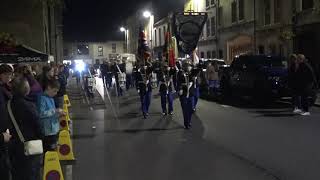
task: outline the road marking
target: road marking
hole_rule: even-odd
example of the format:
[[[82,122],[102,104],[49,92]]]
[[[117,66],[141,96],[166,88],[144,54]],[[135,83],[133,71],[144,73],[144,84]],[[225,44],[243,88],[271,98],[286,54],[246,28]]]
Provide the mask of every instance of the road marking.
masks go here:
[[[231,108],[231,106],[225,105],[221,105],[222,107],[227,108]]]

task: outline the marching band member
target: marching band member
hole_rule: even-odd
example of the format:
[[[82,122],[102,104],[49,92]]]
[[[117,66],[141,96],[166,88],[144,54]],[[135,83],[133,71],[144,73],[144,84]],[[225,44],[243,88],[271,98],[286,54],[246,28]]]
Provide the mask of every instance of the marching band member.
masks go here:
[[[115,62],[114,69],[114,73],[116,82],[117,94],[119,96],[123,96],[123,89],[124,89],[126,85],[126,81],[125,64],[120,62],[122,61],[121,60],[117,60],[119,61]]]
[[[191,72],[192,82],[193,80],[194,95],[194,99],[193,106],[192,108],[195,113],[197,107],[198,101],[198,100],[200,97],[200,88],[199,77],[198,79],[200,72],[200,68],[195,66],[194,67]]]
[[[140,96],[141,105],[141,109],[144,117],[146,119],[149,114],[149,107],[151,102],[152,88],[151,83],[152,73],[152,69],[150,64],[149,63],[144,66],[138,70],[137,77],[137,90]]]
[[[183,64],[183,70],[179,72],[178,79],[178,86],[180,98],[181,105],[183,113],[184,121],[184,125],[185,129],[190,129],[191,127],[191,122],[193,111],[192,107],[193,109],[194,92],[193,83],[191,74],[192,68],[191,62],[188,60],[186,60]]]
[[[174,74],[172,70],[171,72],[171,68],[166,64],[165,63],[161,72],[160,70],[159,77],[160,86],[159,90],[161,98],[161,102],[162,112],[163,115],[167,115],[169,112],[169,115],[173,115],[173,108],[174,90],[173,76]],[[168,105],[168,111],[167,108],[167,103]]]

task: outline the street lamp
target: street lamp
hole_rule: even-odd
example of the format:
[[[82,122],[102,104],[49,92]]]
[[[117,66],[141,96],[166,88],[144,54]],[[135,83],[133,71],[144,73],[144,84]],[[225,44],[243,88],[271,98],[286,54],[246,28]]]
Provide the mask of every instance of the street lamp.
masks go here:
[[[148,32],[149,36],[150,43],[151,49],[151,53],[153,56],[153,46],[152,42],[153,36],[153,31],[154,17],[150,11],[147,10],[143,12],[143,16],[149,20],[149,34]]]
[[[127,30],[123,27],[121,27],[120,30],[121,32],[125,32]]]
[[[151,17],[151,12],[149,11],[144,11],[143,15],[146,19],[147,18]]]
[[[128,36],[127,32],[128,30],[126,28],[122,27],[120,29],[121,32],[124,32],[125,38],[125,47],[126,47],[125,51],[127,54],[128,48],[128,41],[127,40]]]

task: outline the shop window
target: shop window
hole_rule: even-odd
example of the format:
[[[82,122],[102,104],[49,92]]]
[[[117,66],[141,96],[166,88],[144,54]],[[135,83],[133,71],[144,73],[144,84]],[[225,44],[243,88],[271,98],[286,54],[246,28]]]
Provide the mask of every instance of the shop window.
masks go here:
[[[271,4],[270,0],[264,0],[264,19],[265,25],[269,25],[271,22],[271,17],[270,8]]]
[[[232,22],[233,23],[237,21],[237,2],[235,1],[234,0],[231,4]]]
[[[245,16],[244,7],[245,9],[244,4],[244,0],[239,0],[239,20],[244,20]]]
[[[201,57],[203,60],[204,56],[204,52],[199,53],[201,54]]]
[[[314,0],[302,0],[302,10],[312,9],[314,6]]]

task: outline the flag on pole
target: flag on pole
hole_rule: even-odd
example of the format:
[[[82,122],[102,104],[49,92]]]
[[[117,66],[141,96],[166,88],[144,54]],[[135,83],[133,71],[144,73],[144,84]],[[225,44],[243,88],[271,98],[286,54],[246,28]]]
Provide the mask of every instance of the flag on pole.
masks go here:
[[[175,67],[176,61],[176,60],[178,57],[178,49],[177,42],[176,38],[171,36],[170,32],[167,32],[165,36],[165,44],[163,49],[163,53],[164,61],[169,64],[170,67]]]
[[[148,45],[145,33],[142,29],[142,27],[140,27],[139,35],[138,46],[138,56],[140,60],[140,63],[144,63],[144,61],[149,61],[149,60],[151,57],[151,51]]]
[[[197,53],[197,49],[195,49],[192,54],[193,65],[198,65],[200,61],[199,57]]]

